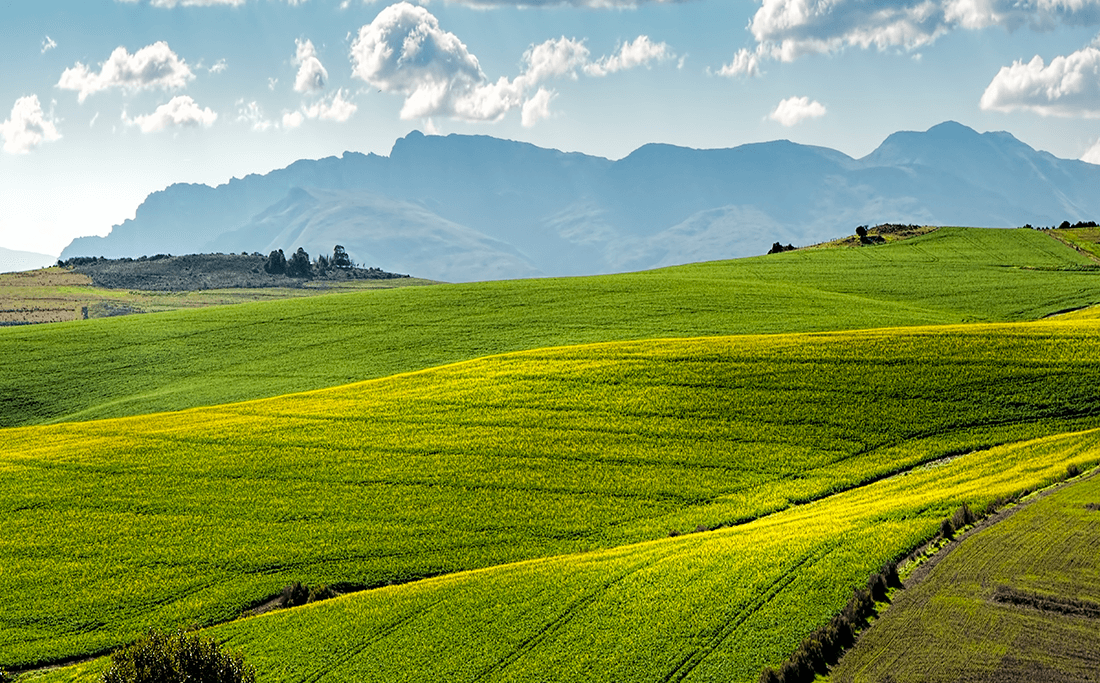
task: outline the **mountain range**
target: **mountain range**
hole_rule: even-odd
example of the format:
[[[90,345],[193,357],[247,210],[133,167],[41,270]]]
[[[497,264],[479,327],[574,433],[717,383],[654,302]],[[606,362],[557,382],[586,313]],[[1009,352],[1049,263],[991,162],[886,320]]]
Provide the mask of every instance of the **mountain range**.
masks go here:
[[[301,246],[314,257],[342,244],[357,263],[438,280],[455,281],[608,273],[765,253],[774,241],[806,245],[853,233],[856,225],[888,222],[989,227],[1042,226],[1100,218],[1100,166],[1039,152],[1005,132],[979,133],[953,121],[920,132],[895,132],[868,156],[856,159],[832,149],[778,141],[707,150],[648,143],[618,161],[484,136],[426,136],[416,131],[396,141],[389,156],[346,152],[340,157],[300,161],[264,175],[250,175],[216,187],[180,183],[148,196],[132,219],[115,226],[106,237],[77,237],[60,256],[108,256],[284,250],[287,254]]]

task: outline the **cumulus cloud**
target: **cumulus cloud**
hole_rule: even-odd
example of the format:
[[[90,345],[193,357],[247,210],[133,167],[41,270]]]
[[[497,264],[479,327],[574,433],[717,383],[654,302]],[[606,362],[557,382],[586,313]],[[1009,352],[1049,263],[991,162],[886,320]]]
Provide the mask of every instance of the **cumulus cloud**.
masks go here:
[[[328,74],[318,57],[312,41],[308,40],[295,40],[296,48],[295,62],[299,67],[294,86],[294,90],[301,93],[316,93],[324,89],[328,79]]]
[[[820,102],[812,101],[807,97],[791,97],[781,101],[768,117],[786,127],[791,127],[809,118],[818,118],[826,115],[826,108]]]
[[[513,108],[522,107],[527,110],[526,121],[532,123],[549,115],[548,105],[554,94],[537,92],[543,82],[552,78],[577,78],[578,73],[600,76],[674,57],[667,44],[654,43],[645,35],[623,45],[616,54],[593,61],[583,41],[563,37],[531,46],[523,55],[523,71],[513,79],[502,77],[493,82],[482,72],[479,62],[457,36],[442,29],[436,17],[422,7],[401,1],[382,10],[371,24],[362,27],[352,44],[351,55],[354,76],[385,92],[399,93],[405,97],[401,112],[403,120],[441,116],[470,121],[497,121]]]
[[[584,66],[585,73],[594,76],[602,76],[612,73],[641,66],[647,66],[653,61],[662,61],[673,56],[669,46],[665,43],[653,43],[646,35],[640,35],[632,42],[624,43],[617,53]]]
[[[114,88],[131,91],[159,88],[169,90],[182,88],[195,77],[187,64],[171,50],[166,42],[161,41],[140,49],[132,55],[123,47],[116,48],[106,62],[102,63],[98,73],[78,61],[75,66],[64,71],[57,85],[61,89],[77,91],[81,104],[91,94]]]
[[[47,35],[42,42],[41,49],[42,54],[57,47],[57,43]]]
[[[729,64],[723,65],[721,69],[716,73],[721,76],[729,77],[746,76],[759,76],[761,73],[760,65],[761,61],[766,55],[763,51],[759,49],[752,51],[742,48],[735,55]]]
[[[1100,0],[901,0],[870,2],[864,0],[763,0],[748,27],[757,43],[755,50],[741,49],[731,62],[719,71],[724,75],[751,75],[758,72],[759,61],[764,58],[791,61],[808,53],[832,53],[849,47],[887,49],[896,48],[912,50],[931,44],[944,34],[959,29],[974,30],[997,26],[1012,30],[1025,26],[1038,30],[1050,29],[1060,24],[1073,25],[1100,25]]]
[[[1100,138],[1082,155],[1081,160],[1093,164],[1100,165]]]
[[[219,116],[209,108],[204,109],[197,105],[190,96],[176,96],[167,103],[160,106],[151,114],[135,117],[131,123],[140,127],[143,133],[159,132],[171,127],[203,127],[210,128]]]
[[[1040,56],[1035,56],[1030,62],[1016,61],[1010,66],[1002,67],[982,95],[980,105],[983,110],[1009,112],[1018,110],[1029,111],[1045,116],[1100,118],[1100,48],[1089,46],[1068,56],[1056,56],[1048,66]]]
[[[13,154],[27,154],[44,142],[59,140],[61,136],[57,129],[56,122],[52,116],[45,116],[37,95],[30,95],[18,99],[15,103],[8,119],[0,123],[0,134],[4,139],[4,151]]]
[[[549,104],[557,94],[541,86],[534,95],[524,102],[521,112],[521,122],[524,127],[533,127],[537,122],[550,116]]]

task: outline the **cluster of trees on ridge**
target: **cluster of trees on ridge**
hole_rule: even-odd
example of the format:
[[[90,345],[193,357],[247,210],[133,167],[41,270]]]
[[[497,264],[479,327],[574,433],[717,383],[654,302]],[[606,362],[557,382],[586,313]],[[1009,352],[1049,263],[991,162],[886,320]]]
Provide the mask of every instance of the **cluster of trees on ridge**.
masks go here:
[[[1028,223],[1021,227],[1026,229],[1045,230],[1053,230],[1055,229],[1062,230],[1084,228],[1095,228],[1100,227],[1095,221],[1080,221],[1072,225],[1067,219],[1057,226],[1045,227],[1041,226],[1035,227]]]

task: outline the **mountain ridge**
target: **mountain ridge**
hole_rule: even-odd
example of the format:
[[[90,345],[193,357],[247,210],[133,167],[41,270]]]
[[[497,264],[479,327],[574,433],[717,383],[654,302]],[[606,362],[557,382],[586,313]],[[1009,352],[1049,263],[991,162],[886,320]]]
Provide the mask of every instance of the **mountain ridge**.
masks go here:
[[[145,254],[306,248],[312,254],[327,253],[338,242],[359,262],[432,279],[457,281],[609,273],[764,253],[774,241],[809,245],[852,232],[856,225],[888,222],[1006,227],[1095,219],[1100,213],[1100,166],[1053,157],[1003,132],[980,133],[950,120],[922,132],[900,131],[889,136],[872,152],[858,160],[834,149],[779,140],[719,149],[698,149],[649,142],[618,161],[481,135],[428,136],[416,130],[395,141],[389,156],[351,152],[316,160],[301,160],[264,175],[253,174],[216,186],[177,184],[148,196],[130,220],[114,227],[108,237],[76,238],[61,256],[137,257]]]

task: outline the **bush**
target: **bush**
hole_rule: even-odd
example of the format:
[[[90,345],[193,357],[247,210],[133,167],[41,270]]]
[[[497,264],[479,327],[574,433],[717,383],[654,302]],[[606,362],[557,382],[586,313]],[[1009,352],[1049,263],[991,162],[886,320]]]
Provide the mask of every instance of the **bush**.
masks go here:
[[[310,588],[307,601],[311,603],[336,597],[336,593],[333,589],[326,585]]]
[[[953,515],[951,519],[951,523],[954,530],[957,530],[972,524],[976,521],[976,517],[966,503],[963,504]]]
[[[1067,478],[1073,478],[1078,476],[1082,473],[1080,467],[1076,464],[1072,464],[1067,467]]]
[[[780,683],[780,679],[778,673],[772,668],[769,667],[764,669],[760,676],[759,683]]]
[[[945,519],[941,522],[940,529],[940,534],[944,539],[949,540],[953,539],[955,530],[950,519]]]
[[[312,276],[312,267],[308,253],[300,246],[297,250],[286,263],[285,271],[287,276],[292,277],[304,278]]]
[[[15,680],[14,676],[9,674],[2,668],[0,668],[0,683],[11,683]]]
[[[102,683],[255,683],[255,672],[253,668],[245,665],[240,654],[223,653],[215,640],[202,638],[199,634],[189,635],[181,631],[169,634],[152,630],[132,645],[111,655],[111,664],[101,677]]]
[[[281,607],[293,607],[306,604],[309,600],[309,589],[298,581],[283,588],[281,595],[280,602]]]

